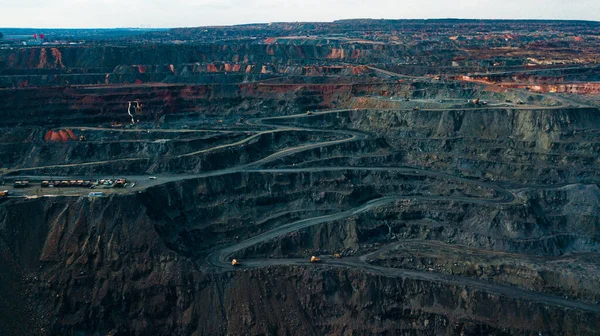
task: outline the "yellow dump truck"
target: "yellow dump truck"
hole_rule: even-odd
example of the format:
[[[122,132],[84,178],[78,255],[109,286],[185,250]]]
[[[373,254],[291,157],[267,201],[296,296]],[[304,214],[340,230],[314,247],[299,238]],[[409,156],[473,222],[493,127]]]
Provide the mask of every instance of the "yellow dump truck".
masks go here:
[[[231,263],[233,267],[234,266],[238,266],[240,265],[240,261],[236,260],[238,259],[233,259]]]
[[[313,263],[317,263],[321,261],[321,259],[315,256],[313,256],[310,258],[310,262]]]

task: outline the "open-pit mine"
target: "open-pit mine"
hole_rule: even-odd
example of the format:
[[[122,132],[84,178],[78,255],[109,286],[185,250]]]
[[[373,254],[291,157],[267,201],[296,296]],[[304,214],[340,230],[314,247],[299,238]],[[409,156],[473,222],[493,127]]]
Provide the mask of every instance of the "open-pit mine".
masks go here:
[[[600,335],[600,23],[579,21],[345,20],[328,23],[282,23],[140,31],[38,30],[34,35],[14,29],[0,33],[0,335],[568,335]]]

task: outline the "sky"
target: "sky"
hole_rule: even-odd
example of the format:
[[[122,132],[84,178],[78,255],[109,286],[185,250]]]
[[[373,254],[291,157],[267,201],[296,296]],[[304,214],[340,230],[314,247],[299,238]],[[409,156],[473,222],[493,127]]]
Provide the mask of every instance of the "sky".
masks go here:
[[[339,19],[362,18],[408,19],[413,18],[449,18],[506,19],[575,19],[600,21],[600,0],[53,0],[0,0],[0,27],[93,28],[138,27],[149,25],[153,28],[186,27],[291,21],[331,21]]]

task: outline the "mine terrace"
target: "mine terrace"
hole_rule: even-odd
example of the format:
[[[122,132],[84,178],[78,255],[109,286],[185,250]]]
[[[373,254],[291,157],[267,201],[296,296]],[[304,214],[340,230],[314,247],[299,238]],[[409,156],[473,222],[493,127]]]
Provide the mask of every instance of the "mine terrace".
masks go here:
[[[328,334],[529,335],[595,335],[600,329],[600,67],[600,23],[579,21],[377,20],[346,20],[329,23],[281,23],[152,30],[6,30],[0,36],[0,286],[0,321],[5,334],[102,335],[324,335]]]

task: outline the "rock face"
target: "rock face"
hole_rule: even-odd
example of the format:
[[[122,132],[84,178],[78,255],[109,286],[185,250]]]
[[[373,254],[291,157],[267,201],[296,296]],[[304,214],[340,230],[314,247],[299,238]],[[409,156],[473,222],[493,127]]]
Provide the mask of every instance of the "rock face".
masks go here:
[[[153,31],[143,34],[118,31],[47,33],[45,44],[34,46],[6,45],[0,53],[0,335],[567,335],[597,335],[600,328],[600,173],[600,118],[596,60],[600,54],[597,22],[412,20],[406,21],[346,20],[329,23],[282,23]],[[86,42],[64,45],[70,39]]]
[[[142,194],[91,200],[58,199],[51,204],[44,200],[12,201],[1,208],[1,232],[17,263],[24,266],[23,275],[30,281],[25,295],[36,302],[34,310],[38,316],[51,316],[42,328],[54,334],[69,332],[166,335],[173,334],[319,334],[352,332],[360,334],[393,333],[403,330],[418,333],[449,334],[511,333],[528,334],[543,330],[558,334],[573,332],[577,334],[592,334],[599,328],[597,316],[486,293],[461,286],[402,278],[391,278],[348,269],[323,266],[283,266],[234,272],[214,273],[198,266],[194,259],[170,250],[157,231],[167,231],[180,220],[173,212],[175,207],[148,198],[154,194],[163,195],[162,190],[152,190]],[[168,211],[174,220],[154,218],[157,211]],[[192,186],[172,185],[166,188],[179,193]]]

